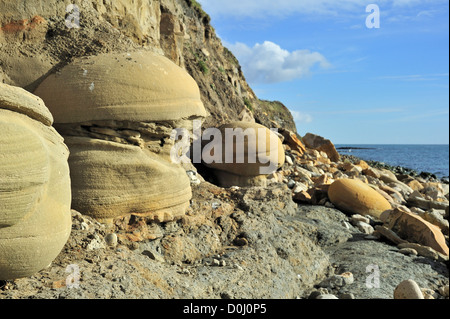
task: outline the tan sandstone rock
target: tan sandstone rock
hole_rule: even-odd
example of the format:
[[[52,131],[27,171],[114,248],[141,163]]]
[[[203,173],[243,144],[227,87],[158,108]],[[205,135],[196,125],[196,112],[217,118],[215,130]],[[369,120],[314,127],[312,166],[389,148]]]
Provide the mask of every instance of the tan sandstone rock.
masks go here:
[[[46,78],[34,93],[42,98],[53,115],[56,124],[71,123],[79,123],[103,120],[116,120],[142,122],[171,121],[196,117],[203,117],[207,115],[200,98],[199,88],[194,80],[190,75],[167,58],[151,52],[142,52],[106,54],[78,59],[73,63],[68,65],[59,73],[53,74]]]
[[[207,115],[200,98],[199,88],[190,75],[165,57],[151,52],[143,52],[105,54],[78,59],[65,67],[61,71],[46,78],[35,91],[47,104],[55,119],[55,126],[65,138],[71,152],[69,163],[71,170],[73,198],[73,208],[82,213],[104,221],[132,214],[141,215],[159,222],[169,221],[183,216],[192,195],[189,178],[179,162],[173,162],[172,151],[175,145],[174,129],[183,129],[191,134],[193,125],[191,120],[202,119]]]
[[[381,213],[392,208],[388,201],[380,194],[368,185],[357,179],[341,179],[334,182],[330,187],[328,191],[328,196],[333,204],[340,209],[353,214],[370,215],[376,218],[380,218]]]
[[[396,233],[402,238],[408,241],[431,247],[438,252],[443,254],[449,257],[449,249],[446,243],[444,235],[438,227],[426,221],[417,215],[397,208],[390,212],[388,219],[388,227]]]
[[[320,151],[321,151],[325,152],[328,156],[329,159],[334,162],[338,162],[340,158],[340,156],[335,147],[331,141],[315,134],[308,133],[303,137],[303,141],[306,147]]]
[[[264,186],[266,182],[266,175],[273,173],[285,163],[285,155],[282,143],[276,134],[260,124],[244,122],[233,122],[219,126],[220,136],[215,136],[214,139],[205,141],[203,151],[203,158],[205,166],[212,168],[222,187],[241,186]]]
[[[71,216],[70,209],[71,197],[69,171],[67,160],[69,152],[61,137],[51,126],[53,120],[42,100],[20,88],[0,84],[0,244],[0,280],[14,279],[29,276],[41,270],[50,264],[60,252],[67,240],[71,230]]]
[[[306,149],[303,143],[297,136],[295,133],[290,131],[286,129],[279,129],[280,133],[284,138],[284,144],[287,144],[291,149],[292,150],[299,152],[299,154],[303,154],[306,150]]]

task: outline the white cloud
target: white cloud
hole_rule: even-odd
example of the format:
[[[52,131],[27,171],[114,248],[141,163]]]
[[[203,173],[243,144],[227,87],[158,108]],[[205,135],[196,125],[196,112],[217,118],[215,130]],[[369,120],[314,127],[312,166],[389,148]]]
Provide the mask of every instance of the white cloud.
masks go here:
[[[255,44],[253,48],[248,47],[246,44],[238,43],[226,46],[236,55],[241,64],[247,81],[251,83],[272,83],[289,81],[300,78],[306,75],[310,74],[312,68],[317,65],[322,68],[329,68],[330,64],[324,56],[317,52],[312,52],[308,50],[299,50],[291,52],[283,49],[278,45],[270,41],[266,41],[262,44]]]
[[[290,110],[295,122],[300,123],[310,123],[313,121],[313,117],[309,114],[304,113],[299,111]]]

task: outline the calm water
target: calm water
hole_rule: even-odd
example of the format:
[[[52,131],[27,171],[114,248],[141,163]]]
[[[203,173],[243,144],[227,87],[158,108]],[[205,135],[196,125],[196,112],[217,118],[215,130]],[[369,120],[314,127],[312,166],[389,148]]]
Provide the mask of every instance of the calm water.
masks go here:
[[[367,149],[338,150],[339,153],[345,155],[352,155],[360,158],[364,160],[370,160],[382,162],[389,165],[396,166],[400,166],[416,170],[418,172],[427,172],[435,174],[439,178],[449,176],[449,145],[371,145],[339,144],[336,148],[344,147],[367,148]]]

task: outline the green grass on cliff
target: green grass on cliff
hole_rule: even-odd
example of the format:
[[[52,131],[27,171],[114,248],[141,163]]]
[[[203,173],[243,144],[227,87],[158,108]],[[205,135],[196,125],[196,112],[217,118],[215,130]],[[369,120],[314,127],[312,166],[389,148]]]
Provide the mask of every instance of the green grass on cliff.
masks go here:
[[[204,11],[200,3],[199,3],[195,0],[186,0],[186,4],[187,3],[189,7],[193,8],[199,15],[201,19],[204,24],[209,24],[211,20],[210,16]]]

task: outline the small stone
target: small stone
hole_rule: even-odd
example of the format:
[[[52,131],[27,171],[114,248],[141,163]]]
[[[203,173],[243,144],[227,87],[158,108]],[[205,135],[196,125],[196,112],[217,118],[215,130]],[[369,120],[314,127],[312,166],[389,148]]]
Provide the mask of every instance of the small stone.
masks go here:
[[[336,295],[330,294],[323,294],[325,295],[320,295],[317,297],[315,298],[318,299],[340,299],[335,296]]]
[[[285,157],[285,161],[290,165],[293,165],[293,161],[291,157],[286,155]]]
[[[325,295],[329,294],[329,293],[328,289],[324,288],[320,288],[317,290],[315,290],[311,292],[308,298],[309,299],[316,299],[321,295]]]
[[[354,281],[353,273],[347,272],[340,275],[335,275],[324,280],[319,284],[320,287],[325,288],[330,288],[341,287],[352,284]]]
[[[439,293],[443,296],[448,298],[449,296],[449,286],[448,284],[444,286],[440,288],[439,289]]]
[[[417,256],[418,254],[418,253],[415,249],[411,248],[403,248],[399,250],[399,253],[401,253],[405,255],[412,256]]]
[[[363,233],[370,235],[374,233],[374,229],[370,224],[360,221],[359,221],[355,223],[355,226]]]
[[[394,299],[424,299],[424,296],[420,288],[417,283],[413,280],[409,279],[402,282],[395,288],[394,293]]]
[[[406,248],[411,248],[417,251],[418,255],[429,258],[434,260],[438,260],[439,259],[439,255],[438,254],[433,248],[414,243],[405,243],[397,245],[399,246],[397,247],[401,249]]]
[[[188,176],[190,180],[191,185],[197,185],[201,184],[201,180],[197,177],[197,173],[194,171],[187,171],[186,173]]]
[[[215,259],[213,259],[212,264],[212,266],[220,266],[221,264],[219,260]]]
[[[355,294],[349,293],[344,293],[340,295],[339,298],[340,299],[356,299],[354,295]]]
[[[350,272],[346,272],[340,275],[344,280],[345,284],[348,285],[352,284],[354,281],[354,277],[352,273]]]
[[[295,181],[291,179],[291,180],[288,181],[287,186],[291,189],[293,189],[295,187],[296,183]]]
[[[435,291],[427,288],[422,288],[421,291],[424,297],[424,299],[436,299],[437,297],[437,295]]]
[[[293,190],[293,193],[296,194],[301,192],[304,191],[306,192],[308,190],[308,186],[305,185],[305,184],[298,182],[294,184],[296,185],[295,186]]]
[[[367,217],[361,216],[363,215],[356,214],[351,216],[351,222],[357,223],[358,221],[363,222],[367,224],[370,224],[370,219]]]
[[[89,230],[89,225],[87,223],[83,221],[82,223],[81,221],[80,228],[82,230]]]
[[[342,223],[343,227],[344,227],[349,230],[351,227],[351,226],[348,222],[344,221],[342,221]]]
[[[111,233],[107,235],[106,234],[105,241],[107,245],[107,246],[112,247],[116,247],[118,242],[118,238],[116,234],[115,233]]]

